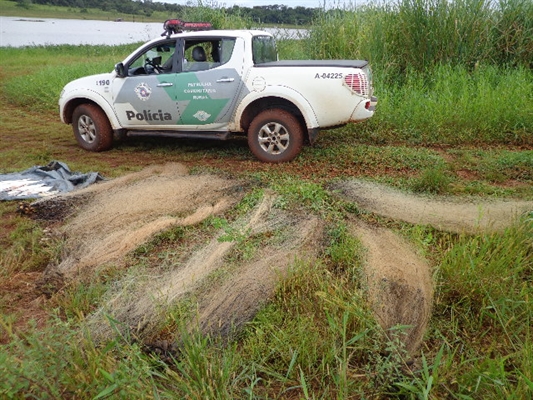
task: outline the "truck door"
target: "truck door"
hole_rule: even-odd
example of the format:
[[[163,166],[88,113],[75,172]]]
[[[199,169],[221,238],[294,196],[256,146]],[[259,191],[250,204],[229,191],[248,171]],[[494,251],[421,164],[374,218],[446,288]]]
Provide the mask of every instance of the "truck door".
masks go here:
[[[197,130],[223,129],[229,122],[233,112],[236,98],[242,84],[242,75],[243,63],[232,63],[232,55],[235,44],[235,38],[215,38],[203,39],[183,39],[183,56],[178,61],[178,69],[182,71],[175,75],[174,86],[179,115],[178,124],[183,130]]]
[[[123,127],[133,129],[162,129],[177,125],[180,116],[175,104],[173,81],[177,66],[176,45],[176,39],[166,39],[144,48],[124,66],[128,75],[122,78],[118,77],[113,81],[112,88],[115,112]]]

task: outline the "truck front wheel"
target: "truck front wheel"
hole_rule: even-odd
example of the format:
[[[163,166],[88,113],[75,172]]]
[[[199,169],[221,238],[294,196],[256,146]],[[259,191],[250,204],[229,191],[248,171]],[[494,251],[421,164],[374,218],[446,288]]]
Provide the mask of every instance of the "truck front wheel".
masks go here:
[[[253,120],[248,129],[248,144],[251,151],[258,159],[264,162],[277,163],[290,161],[298,155],[303,145],[304,134],[302,126],[296,117],[287,111],[280,109],[269,109],[258,114]]]
[[[72,124],[74,135],[79,145],[84,149],[89,151],[98,152],[107,150],[112,147],[113,139],[113,132],[110,124],[104,112],[98,107],[92,104],[81,104],[74,110]]]

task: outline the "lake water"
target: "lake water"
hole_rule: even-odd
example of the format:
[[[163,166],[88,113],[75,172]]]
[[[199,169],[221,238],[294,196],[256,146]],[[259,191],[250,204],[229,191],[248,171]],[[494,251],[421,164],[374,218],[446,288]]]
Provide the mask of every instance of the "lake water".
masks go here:
[[[15,47],[38,45],[49,45],[68,44],[77,45],[82,44],[101,45],[115,45],[147,41],[160,36],[163,31],[163,21],[159,23],[130,22],[126,21],[117,22],[113,21],[76,20],[54,19],[11,17],[0,16],[0,47],[10,46]],[[305,31],[293,30],[277,30],[265,29],[277,36],[296,36]]]
[[[158,37],[163,31],[163,22],[157,23],[100,21],[33,18],[10,17],[0,16],[0,46],[7,46],[18,47],[36,45],[71,44],[75,45],[84,44],[99,45],[97,44],[113,45],[142,42]]]

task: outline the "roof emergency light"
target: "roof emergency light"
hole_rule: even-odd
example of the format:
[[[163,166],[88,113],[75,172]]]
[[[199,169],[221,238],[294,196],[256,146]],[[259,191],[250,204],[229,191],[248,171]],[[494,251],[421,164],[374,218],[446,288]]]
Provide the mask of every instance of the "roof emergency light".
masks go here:
[[[208,22],[186,22],[179,19],[168,19],[164,22],[163,27],[165,31],[161,36],[169,36],[174,33],[180,33],[185,30],[192,31],[197,31],[208,30],[212,29],[212,24]]]

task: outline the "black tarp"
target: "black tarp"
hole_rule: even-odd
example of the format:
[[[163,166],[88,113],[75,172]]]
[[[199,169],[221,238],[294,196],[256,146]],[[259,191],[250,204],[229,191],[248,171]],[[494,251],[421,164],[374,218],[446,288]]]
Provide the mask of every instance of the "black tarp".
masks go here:
[[[72,172],[65,163],[58,161],[53,161],[45,166],[35,166],[22,172],[5,174],[0,174],[0,200],[12,200],[37,199],[86,187],[91,184],[104,179],[99,173],[95,172],[84,173]]]

